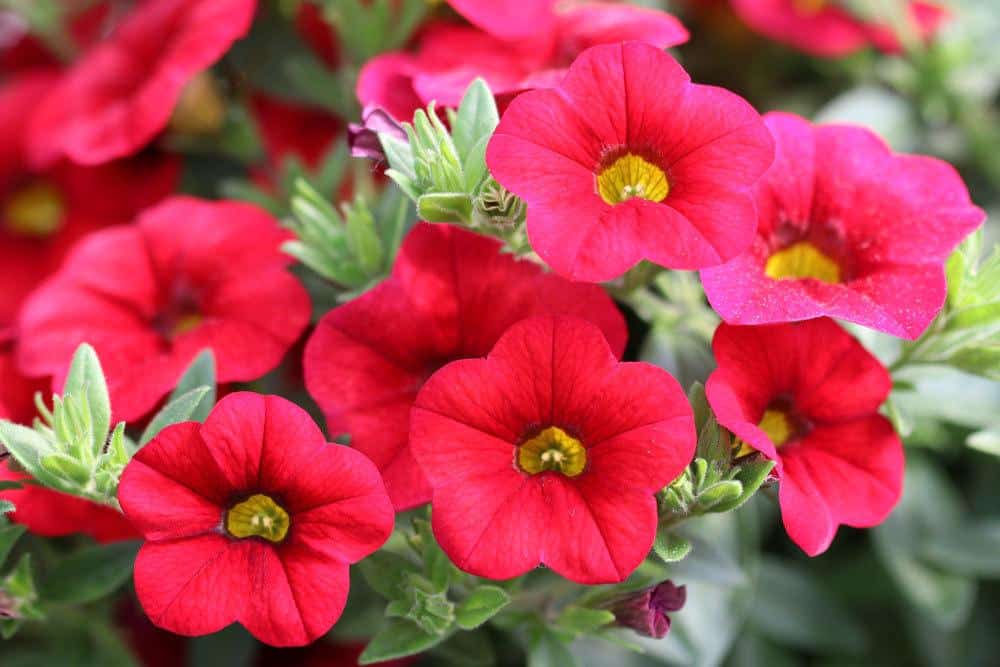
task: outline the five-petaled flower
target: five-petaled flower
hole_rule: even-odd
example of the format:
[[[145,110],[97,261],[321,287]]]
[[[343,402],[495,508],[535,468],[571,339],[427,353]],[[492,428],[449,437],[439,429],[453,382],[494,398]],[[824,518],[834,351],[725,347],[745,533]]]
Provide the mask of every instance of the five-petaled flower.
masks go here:
[[[706,394],[719,422],[738,437],[736,457],[754,455],[755,451],[776,462],[782,520],[791,539],[812,557],[828,549],[839,524],[868,528],[884,520],[901,496],[904,461],[902,445],[889,420],[877,413],[893,386],[889,373],[861,344],[831,320],[825,318],[796,323],[750,327],[721,324],[712,343],[719,368],[707,379]]]
[[[866,129],[844,126],[815,126],[792,114],[772,113],[764,119],[776,139],[777,155],[774,165],[757,186],[758,233],[751,250],[723,265],[700,272],[708,300],[723,319],[732,324],[760,324],[802,320],[826,315],[850,321],[913,340],[925,330],[944,304],[946,289],[944,263],[955,246],[984,221],[985,213],[971,203],[967,187],[949,164],[930,157],[893,154],[883,141]]]
[[[575,284],[543,271],[535,264],[501,253],[499,242],[448,226],[421,223],[406,238],[390,278],[373,290],[328,313],[317,326],[306,347],[304,358],[306,388],[326,414],[330,434],[350,433],[352,445],[367,454],[378,465],[397,510],[406,509],[430,501],[430,486],[412,457],[408,443],[410,407],[424,381],[440,367],[455,359],[484,356],[508,327],[526,317],[541,314],[568,314],[584,317],[599,325],[617,356],[623,352],[627,335],[623,318],[608,295],[595,285]]]
[[[327,442],[306,411],[280,397],[240,392],[225,397],[202,424],[187,422],[169,426],[137,453],[120,480],[119,499],[126,515],[146,539],[135,563],[135,589],[140,602],[154,624],[182,635],[201,635],[215,632],[237,621],[264,643],[287,646],[308,644],[326,632],[340,616],[348,596],[349,566],[381,547],[393,529],[393,510],[375,466],[360,452]]]
[[[510,104],[489,144],[486,158],[491,172],[500,183],[527,202],[527,232],[533,248],[556,272],[574,279],[598,282],[615,278],[643,259],[675,269],[695,269],[722,263],[745,251],[753,240],[756,218],[751,187],[773,161],[773,142],[759,115],[745,100],[726,90],[694,84],[674,58],[647,44],[632,42],[592,47],[575,61],[559,87],[523,93]]]
[[[280,251],[281,243],[291,237],[272,217],[254,206],[235,202],[209,202],[186,197],[173,197],[142,213],[134,225],[109,228],[89,235],[71,251],[63,267],[28,298],[19,318],[20,340],[16,359],[27,375],[53,375],[53,387],[61,387],[75,348],[85,341],[93,345],[102,361],[116,418],[131,421],[147,413],[174,385],[195,356],[206,347],[214,350],[219,382],[252,381],[274,368],[306,327],[310,314],[309,294],[287,269],[292,259]]]
[[[62,155],[81,164],[96,164],[134,153],[155,138],[172,121],[180,131],[201,132],[217,129],[223,118],[219,94],[206,70],[249,30],[257,0],[151,0],[135,7],[107,40],[90,49],[51,90],[34,114],[28,141],[29,154],[36,165],[45,165]]]
[[[646,558],[657,531],[657,505],[654,494],[676,477],[692,459],[695,445],[693,414],[680,385],[666,371],[643,362],[620,363],[598,327],[575,317],[539,316],[515,324],[499,339],[487,358],[454,361],[433,375],[419,392],[411,416],[411,449],[433,488],[432,527],[439,544],[459,568],[478,576],[501,580],[524,574],[542,563],[579,584],[621,582]]]
[[[834,0],[732,0],[732,7],[751,28],[768,37],[791,45],[807,53],[828,57],[844,56],[872,44],[884,52],[895,53],[904,48],[894,27],[880,20],[864,20]],[[906,12],[913,38],[918,40],[930,37],[947,17],[947,12],[938,5],[921,1],[904,0],[898,3],[878,3],[880,8],[896,11],[896,7]],[[891,21],[891,16],[887,14],[882,17]],[[874,10],[876,2],[869,5]]]

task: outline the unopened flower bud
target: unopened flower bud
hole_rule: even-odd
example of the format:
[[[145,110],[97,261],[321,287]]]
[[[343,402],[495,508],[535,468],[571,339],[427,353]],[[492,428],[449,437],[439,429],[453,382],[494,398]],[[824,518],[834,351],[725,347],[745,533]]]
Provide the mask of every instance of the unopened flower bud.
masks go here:
[[[675,586],[672,581],[666,580],[655,586],[621,596],[605,606],[614,613],[617,625],[629,628],[641,635],[661,639],[668,633],[671,623],[668,613],[679,611],[686,601],[686,586]]]
[[[401,125],[385,110],[380,107],[369,105],[362,111],[362,123],[349,123],[348,128],[348,143],[352,157],[366,158],[378,161],[386,161],[386,157],[378,134],[385,133],[402,140],[406,140],[406,135]]]

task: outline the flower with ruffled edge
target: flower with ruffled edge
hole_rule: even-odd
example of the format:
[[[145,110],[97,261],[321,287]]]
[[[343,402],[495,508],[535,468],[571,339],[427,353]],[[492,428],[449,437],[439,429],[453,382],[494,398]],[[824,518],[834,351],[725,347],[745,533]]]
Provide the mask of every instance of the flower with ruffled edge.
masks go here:
[[[620,363],[597,326],[574,317],[541,316],[518,322],[502,336],[485,359],[457,360],[435,373],[419,391],[411,416],[411,449],[432,486],[432,527],[439,544],[460,569],[478,576],[501,580],[519,576],[542,564],[582,585],[619,582],[627,578],[649,553],[659,524],[655,494],[689,465],[695,449],[694,417],[681,387],[667,371],[643,362]]]
[[[60,270],[28,297],[19,317],[20,342],[15,356],[21,369],[30,376],[53,376],[53,388],[62,387],[74,350],[85,341],[96,349],[106,375],[115,419],[130,421],[145,415],[173,388],[191,361],[205,348],[213,349],[219,383],[255,380],[274,368],[307,326],[311,312],[309,294],[287,269],[293,260],[279,249],[283,242],[293,237],[271,216],[253,205],[227,201],[211,202],[178,195],[142,213],[134,225],[112,227],[89,235],[73,248]]]
[[[375,551],[387,540],[393,528],[393,510],[376,468],[361,452],[327,442],[307,412],[283,398],[242,392],[226,396],[212,411],[204,423],[188,422],[168,426],[136,454],[122,475],[118,496],[126,515],[146,539],[135,562],[135,589],[142,607],[155,624],[178,634],[194,636],[216,632],[237,621],[259,640],[277,646],[305,645],[327,632],[343,611],[349,588],[349,566]]]
[[[846,126],[812,126],[808,121],[787,113],[769,113],[764,119],[776,140],[777,154],[774,164],[757,186],[758,229],[751,249],[724,265],[703,270],[700,275],[710,304],[730,324],[758,324],[793,321],[827,316],[846,320],[898,336],[916,340],[940,311],[946,296],[944,262],[957,244],[984,221],[985,213],[971,203],[967,188],[953,167],[932,157],[894,154],[871,130]]]
[[[627,334],[623,317],[607,294],[595,285],[575,284],[542,271],[537,265],[502,253],[499,242],[452,227],[419,223],[405,239],[390,278],[363,295],[329,312],[318,324],[305,349],[304,366],[306,388],[325,413],[331,435],[349,432],[352,445],[371,457],[381,471],[397,510],[407,509],[430,501],[430,486],[413,459],[408,443],[410,407],[424,381],[444,364],[456,359],[485,356],[507,328],[523,318],[541,314],[569,314],[584,317],[599,325],[617,356],[624,350]]]
[[[136,6],[110,37],[87,52],[66,74],[43,101],[35,113],[28,137],[29,153],[34,164],[44,165],[63,155],[80,164],[96,164],[135,153],[166,128],[185,91],[194,104],[199,87],[185,88],[220,58],[232,44],[249,30],[257,0],[151,0]],[[208,107],[201,103],[201,113]]]
[[[527,202],[527,233],[533,248],[556,272],[574,279],[598,282],[618,277],[643,258],[674,269],[694,269],[723,263],[745,251],[753,240],[756,217],[751,187],[773,161],[773,143],[758,113],[741,97],[719,88],[692,84],[687,74],[669,54],[643,43],[596,46],[582,53],[558,88],[525,92],[510,104],[488,146],[486,161],[496,180]]]
[[[831,320],[824,318],[797,323],[751,327],[720,325],[712,344],[718,367],[707,380],[706,395],[719,422],[737,436],[737,457],[753,455],[755,451],[776,462],[781,513],[789,537],[812,557],[829,548],[839,524],[867,528],[881,523],[901,498],[904,461],[902,445],[890,422],[877,412],[892,388],[890,373],[861,344]]]

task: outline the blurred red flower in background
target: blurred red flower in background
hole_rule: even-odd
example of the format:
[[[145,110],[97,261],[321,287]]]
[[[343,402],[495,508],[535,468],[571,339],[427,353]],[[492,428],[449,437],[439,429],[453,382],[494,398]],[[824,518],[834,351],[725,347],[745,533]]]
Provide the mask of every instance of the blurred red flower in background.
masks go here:
[[[206,95],[207,80],[195,78],[220,58],[236,40],[248,31],[256,5],[256,0],[150,0],[137,6],[115,29],[111,36],[85,53],[53,88],[41,103],[32,120],[28,144],[30,160],[37,166],[47,165],[62,155],[82,164],[97,164],[134,153],[150,142],[166,128],[176,107],[184,102],[183,93],[188,94],[195,114],[212,113],[215,107],[195,98]],[[200,119],[187,121],[197,125]]]
[[[812,557],[828,549],[840,524],[868,528],[884,521],[901,496],[904,467],[903,446],[890,421],[877,412],[893,387],[889,372],[860,343],[831,320],[825,318],[798,323],[749,327],[721,325],[714,337],[712,348],[719,366],[706,383],[706,395],[720,423],[735,434],[745,446],[736,456],[759,452],[776,463],[782,519],[790,538]]]
[[[123,474],[118,495],[126,515],[147,538],[135,562],[135,590],[144,610],[155,624],[178,634],[194,636],[215,632],[237,621],[262,642],[277,646],[305,645],[327,632],[343,611],[349,588],[348,567],[379,548],[393,531],[393,510],[377,470],[365,456],[350,448],[329,444],[306,412],[284,398],[241,392],[222,398],[203,424],[187,422],[169,426],[138,452]]]
[[[517,94],[530,88],[557,86],[576,56],[593,45],[627,41],[643,41],[663,49],[686,42],[689,34],[676,18],[663,12],[624,4],[585,3],[564,8],[557,13],[549,28],[533,34],[530,38],[511,42],[473,27],[444,22],[432,23],[422,31],[412,52],[393,52],[376,56],[363,66],[357,85],[358,98],[363,104],[383,107],[399,120],[410,121],[414,111],[434,101],[443,106],[457,106],[468,85],[476,77],[484,78],[503,107]],[[533,26],[522,18],[518,26]]]
[[[219,383],[254,380],[275,367],[310,321],[310,298],[298,280],[286,270],[293,260],[280,251],[280,244],[291,237],[271,216],[251,205],[234,202],[209,202],[177,196],[141,213],[135,225],[115,227],[93,233],[74,247],[61,269],[29,297],[18,320],[21,336],[17,359],[22,370],[31,376],[52,375],[54,388],[61,387],[73,352],[84,341],[95,347],[106,375],[115,418],[130,421],[145,415],[172,389],[187,366],[203,348],[214,350]]]
[[[821,56],[836,57],[846,55],[871,45],[887,52],[899,52],[902,48],[899,38],[890,26],[879,23],[866,22],[831,0],[732,0],[732,7],[751,28],[770,38],[787,43],[805,52]],[[928,2],[910,1],[908,5],[911,27],[916,37],[929,38],[947,17],[947,12],[939,6]]]
[[[304,358],[306,388],[325,413],[331,436],[348,431],[352,445],[372,458],[381,471],[396,508],[402,510],[430,501],[430,486],[412,456],[408,443],[410,409],[419,389],[429,376],[451,360],[486,355],[507,328],[523,318],[541,314],[581,315],[598,325],[607,337],[615,356],[623,352],[627,336],[623,319],[612,300],[598,286],[573,283],[544,272],[538,265],[501,253],[499,242],[449,226],[419,223],[404,242],[390,278],[367,293],[329,312],[318,324],[307,345]]]
[[[436,539],[457,567],[474,575],[503,580],[524,574],[543,563],[565,578],[587,585],[624,581],[648,554],[657,531],[657,504],[654,494],[675,479],[692,459],[696,442],[692,410],[681,387],[667,371],[643,362],[620,363],[598,327],[576,317],[540,316],[516,323],[501,337],[485,359],[465,359],[450,363],[429,378],[416,398],[411,418],[411,447],[432,488],[432,525]]]
[[[854,322],[901,337],[916,339],[940,311],[946,294],[944,263],[957,244],[984,221],[986,213],[972,204],[965,184],[952,166],[932,157],[894,154],[878,136],[866,129],[843,126],[813,126],[807,121],[791,114],[771,113],[764,119],[777,143],[777,160],[757,185],[758,233],[750,250],[722,266],[702,270],[704,289],[713,308],[730,324],[757,324],[808,319],[825,315]]]

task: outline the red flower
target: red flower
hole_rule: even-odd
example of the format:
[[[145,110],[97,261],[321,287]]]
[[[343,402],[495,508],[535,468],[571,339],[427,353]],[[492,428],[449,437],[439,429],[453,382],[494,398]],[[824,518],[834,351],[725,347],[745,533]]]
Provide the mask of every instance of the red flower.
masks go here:
[[[348,592],[348,567],[383,545],[393,529],[393,510],[377,471],[367,458],[350,448],[329,444],[306,412],[284,398],[241,392],[229,395],[218,403],[204,423],[188,422],[170,426],[139,451],[123,473],[118,496],[126,515],[146,538],[135,563],[135,589],[143,608],[154,624],[179,634],[191,636],[213,633],[237,621],[262,642],[280,646],[305,645],[327,632],[343,611]]]
[[[107,376],[115,418],[130,421],[147,413],[175,384],[186,367],[203,348],[213,348],[220,383],[254,380],[275,367],[309,322],[310,306],[307,292],[286,269],[292,260],[278,249],[289,236],[271,216],[250,205],[233,202],[208,202],[186,197],[173,197],[141,214],[135,226],[121,226],[93,233],[74,248],[62,268],[27,299],[19,321],[21,337],[17,360],[27,375],[54,375],[54,388],[61,386],[75,347],[86,341],[95,347]]]
[[[36,415],[36,410],[33,399],[35,392],[47,390],[47,383],[38,379],[27,378],[20,373],[14,361],[14,341],[10,338],[4,339],[4,334],[0,332],[0,398],[0,419],[8,420],[23,424],[30,424]]]
[[[23,300],[42,280],[57,269],[71,246],[91,231],[113,224],[127,222],[140,210],[173,192],[179,177],[179,161],[166,155],[151,153],[97,167],[82,167],[63,160],[44,170],[29,169],[22,148],[23,137],[33,110],[58,78],[52,71],[36,71],[13,78],[0,91],[0,266],[4,266],[4,277],[0,291],[0,330],[12,325]]]
[[[81,164],[96,164],[133,153],[147,144],[166,127],[186,85],[220,58],[235,40],[248,31],[256,4],[255,0],[151,0],[139,5],[117,28],[111,37],[88,52],[53,89],[36,112],[28,139],[31,158],[37,164],[46,164],[62,154]]]
[[[21,483],[21,488],[0,491],[0,497],[13,503],[16,509],[10,517],[14,522],[26,526],[29,531],[37,535],[48,537],[56,537],[74,534],[85,534],[102,543],[134,539],[140,536],[126,518],[119,512],[110,507],[91,502],[87,500],[45,488],[32,482],[30,477],[22,473],[12,471],[6,461],[0,464],[0,481],[13,481]]]
[[[872,45],[885,52],[896,53],[902,49],[898,38],[889,26],[865,22],[830,0],[732,0],[732,7],[750,27],[764,35],[815,55],[833,57],[846,55]],[[940,6],[925,2],[910,1],[909,8],[913,29],[925,38],[933,34],[948,15]]]
[[[459,568],[478,576],[504,580],[525,573],[542,563],[569,579],[586,585],[624,581],[648,554],[657,530],[657,505],[653,494],[673,480],[693,458],[695,439],[692,411],[680,386],[666,371],[646,363],[619,363],[599,329],[583,319],[541,315],[514,325],[501,337],[487,358],[455,361],[434,374],[419,392],[411,417],[411,447],[433,488],[432,526],[439,544]]]
[[[474,78],[483,76],[503,106],[518,93],[532,88],[555,86],[561,81],[569,64],[583,51],[593,45],[633,40],[646,42],[662,49],[686,42],[689,34],[676,18],[663,12],[629,5],[587,3],[562,9],[548,30],[534,35],[528,40],[506,41],[475,28],[447,23],[432,24],[422,32],[413,53],[388,53],[373,58],[362,69],[356,89],[362,104],[382,106],[398,119],[411,120],[414,111],[434,101],[443,106],[457,106],[465,90]]]
[[[777,143],[777,159],[757,187],[758,235],[749,251],[722,266],[701,271],[705,292],[716,311],[730,324],[755,324],[808,319],[825,315],[850,321],[906,338],[917,339],[944,304],[946,289],[943,265],[953,248],[985,219],[985,213],[971,204],[967,189],[952,166],[930,157],[893,154],[877,136],[865,129],[840,126],[814,126],[791,114],[772,113],[765,120]]]
[[[511,40],[527,37],[548,30],[555,19],[555,0],[446,0],[456,11],[469,21],[491,35]]]
[[[342,122],[327,112],[287,103],[276,98],[256,94],[251,100],[253,112],[265,151],[265,164],[252,170],[252,178],[261,188],[268,189],[279,180],[284,161],[296,158],[304,167],[317,168],[344,126]]]
[[[538,314],[575,314],[589,319],[602,328],[616,354],[623,353],[627,334],[622,316],[606,293],[594,285],[574,284],[542,271],[537,265],[501,253],[498,242],[456,228],[421,223],[405,239],[391,277],[371,291],[325,315],[307,343],[304,359],[306,387],[326,415],[330,434],[349,432],[352,445],[371,457],[381,471],[396,508],[402,510],[430,501],[431,487],[413,459],[408,443],[410,408],[424,380],[451,360],[486,355],[506,329],[521,319]]]
[[[773,161],[773,143],[759,115],[739,96],[718,88],[692,84],[687,74],[672,57],[651,45],[632,43],[592,47],[577,59],[559,88],[526,92],[511,103],[487,148],[487,164],[498,181],[528,203],[527,230],[534,250],[559,273],[578,280],[601,281],[616,278],[643,258],[675,269],[693,269],[722,263],[746,250],[752,240],[757,219],[750,187]]]
[[[719,422],[745,443],[736,456],[759,452],[776,463],[782,519],[790,538],[812,557],[828,549],[839,524],[861,527],[877,526],[887,516],[900,498],[904,465],[902,444],[889,421],[877,412],[891,390],[892,381],[886,369],[852,337],[830,319],[818,319],[799,323],[751,327],[719,326],[712,345],[719,368],[707,379],[706,394]]]

